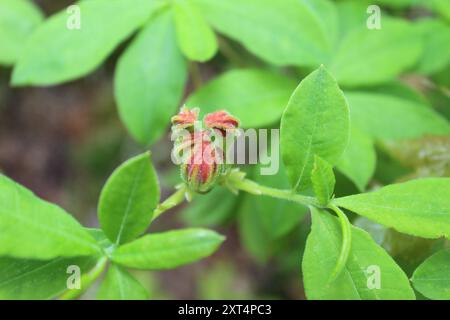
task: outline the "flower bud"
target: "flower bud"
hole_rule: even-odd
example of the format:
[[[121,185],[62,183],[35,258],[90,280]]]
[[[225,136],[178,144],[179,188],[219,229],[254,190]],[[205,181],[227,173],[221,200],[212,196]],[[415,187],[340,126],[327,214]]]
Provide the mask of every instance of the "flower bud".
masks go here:
[[[200,193],[205,193],[211,190],[216,183],[223,170],[222,151],[214,145],[211,140],[211,136],[209,131],[206,130],[194,133],[191,136],[191,142],[184,162],[180,168],[182,178],[191,190]]]
[[[172,138],[174,141],[174,154],[181,157],[181,164],[180,169],[182,178],[192,192],[205,193],[211,190],[217,182],[220,176],[226,172],[228,168],[224,163],[225,150],[227,145],[225,141],[230,131],[237,129],[239,125],[239,121],[225,111],[220,111],[205,115],[204,122],[206,129],[199,128],[195,123],[197,120],[199,112],[199,108],[189,109],[183,106],[178,115],[172,117]]]
[[[236,118],[232,116],[227,112],[223,110],[212,113],[211,113],[205,116],[204,120],[205,124],[208,128],[219,129],[225,137],[226,131],[227,130],[233,130],[238,128],[239,126],[239,120]]]
[[[189,109],[185,106],[183,106],[178,114],[172,117],[171,121],[173,125],[176,129],[184,129],[193,128],[195,123],[198,120],[199,108]]]

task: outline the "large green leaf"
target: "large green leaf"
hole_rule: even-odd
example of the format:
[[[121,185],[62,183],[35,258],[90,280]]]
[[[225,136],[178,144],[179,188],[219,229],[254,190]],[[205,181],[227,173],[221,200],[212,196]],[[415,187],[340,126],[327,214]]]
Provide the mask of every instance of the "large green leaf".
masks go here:
[[[11,65],[16,62],[23,49],[23,45],[34,29],[42,22],[43,18],[42,14],[38,8],[29,0],[0,0],[0,41],[1,45],[0,56],[0,64]]]
[[[188,59],[203,62],[211,59],[216,54],[218,47],[216,36],[213,31],[195,5],[190,0],[179,0],[174,3],[174,15],[178,42],[181,50]]]
[[[342,92],[334,79],[324,67],[320,67],[303,80],[294,92],[290,99],[281,121],[281,146],[282,156],[291,185],[296,190],[302,190],[311,185],[310,177],[315,155],[319,156],[332,165],[336,163],[343,153],[349,140],[349,114],[347,102]]]
[[[195,92],[189,97],[186,103],[189,107],[200,107],[203,113],[213,112],[222,109],[226,110],[240,119],[242,127],[250,128],[268,125],[278,122],[289,98],[296,85],[295,81],[285,76],[265,70],[249,69],[245,70],[234,70],[224,73]]]
[[[436,253],[423,262],[415,271],[411,280],[416,289],[425,296],[431,299],[444,300],[450,300],[450,249],[444,249]]]
[[[116,244],[121,244],[132,240],[145,231],[150,224],[153,211],[159,203],[160,193],[157,176],[156,172],[152,165],[149,153],[145,153],[129,160],[116,169],[106,183],[100,195],[98,210],[98,216],[100,224],[105,233],[112,242]]]
[[[143,144],[151,143],[160,138],[170,121],[170,116],[174,114],[181,99],[186,79],[186,64],[182,55],[177,46],[175,33],[171,11],[163,11],[152,17],[146,26],[120,58],[117,67],[114,82],[116,99],[118,104],[120,117],[133,137]]]
[[[319,300],[335,299],[350,300],[382,300],[415,299],[414,293],[405,274],[389,255],[379,246],[373,240],[366,232],[356,227],[352,227],[352,244],[346,266],[335,280],[329,283],[329,279],[339,254],[341,239],[341,232],[338,220],[329,213],[320,209],[312,208],[312,229],[308,238],[302,264],[305,290],[308,299]],[[376,288],[376,281],[372,282],[377,275],[375,271],[379,271],[380,281],[380,286]]]
[[[394,78],[403,71],[415,64],[419,57],[422,49],[422,45],[420,37],[418,38],[414,27],[410,24],[403,20],[395,20],[389,17],[383,16],[382,21],[382,26],[380,30],[370,30],[365,26],[361,25],[348,33],[341,42],[330,66],[330,71],[334,74],[340,85],[345,86],[353,86],[372,85],[385,82]]]
[[[75,219],[61,208],[37,197],[32,192],[3,175],[0,176],[0,255],[5,255],[22,258],[50,259],[59,256],[65,257],[90,255],[100,252],[96,242]]]
[[[200,259],[211,255],[220,245],[224,241],[224,237],[212,231],[204,229],[186,229],[147,235],[130,243],[119,247],[112,255],[112,260],[117,263],[128,267],[140,269],[168,269],[175,268],[182,265],[194,262]]]
[[[111,264],[99,288],[97,295],[97,299],[102,300],[148,300],[148,293],[146,289],[130,274],[123,268],[117,265]]]
[[[136,0],[131,7],[129,0],[85,0],[79,2],[80,18],[81,23],[79,29],[70,29],[67,25],[70,15],[64,10],[51,17],[32,34],[24,48],[23,53],[15,67],[12,80],[13,85],[52,85],[76,79],[89,73],[99,66],[117,46],[129,36],[147,20],[153,9],[160,5],[156,1]]]
[[[56,297],[67,289],[67,282],[72,273],[70,266],[75,266],[79,268],[81,275],[87,272],[96,264],[97,257],[56,258],[48,261],[25,259],[19,259],[7,257],[0,257],[0,300],[9,299],[19,300],[26,299],[50,299]]]
[[[450,133],[450,127],[449,122],[426,105],[388,95],[363,92],[346,92],[346,96],[350,107],[352,123],[377,139],[399,139],[420,137],[426,134],[446,135]]]
[[[426,19],[428,20],[419,21],[417,27],[419,33],[423,36],[424,44],[424,49],[422,55],[416,68],[417,72],[428,75],[441,71],[450,64],[450,26],[443,21],[436,19]]]
[[[249,51],[273,64],[280,65],[315,65],[326,62],[331,48],[320,19],[303,1],[295,0],[274,1],[270,0],[229,0],[225,1],[209,0],[195,0],[202,12],[213,27],[222,33],[242,43]]]
[[[426,238],[437,238],[443,236],[450,237],[450,178],[428,178],[413,180],[408,182],[390,185],[373,192],[355,195],[339,198],[334,200],[336,205],[343,207],[384,225],[391,227],[400,232]]]
[[[350,179],[357,187],[361,192],[365,189],[368,182],[375,172],[376,158],[376,154],[374,144],[371,138],[367,134],[353,126],[352,125],[349,143],[343,154],[337,164],[337,169]]]

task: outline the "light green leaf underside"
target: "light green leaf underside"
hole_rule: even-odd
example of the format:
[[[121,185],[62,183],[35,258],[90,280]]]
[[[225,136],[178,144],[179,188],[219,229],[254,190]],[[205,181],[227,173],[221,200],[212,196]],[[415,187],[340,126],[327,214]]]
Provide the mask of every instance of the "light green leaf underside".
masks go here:
[[[260,127],[278,122],[292,92],[295,88],[296,84],[294,80],[283,75],[268,71],[255,69],[245,69],[243,70],[235,70],[229,71],[223,74],[209,82],[190,96],[186,103],[190,107],[200,107],[202,113],[210,113],[221,109],[226,110],[241,120],[241,127],[248,128]]]
[[[112,260],[118,264],[132,268],[143,269],[171,269],[186,264],[194,262],[211,254],[218,248],[223,241],[224,237],[212,231],[203,229],[185,229],[155,234],[150,234],[118,248],[112,255]]]
[[[349,104],[352,122],[356,126],[367,133],[374,138],[379,139],[401,139],[419,137],[427,134],[444,135],[450,134],[450,125],[448,121],[426,105],[389,95],[364,92],[345,92]]]
[[[101,193],[99,201],[98,214],[100,224],[105,233],[113,243],[118,244],[129,242],[145,231],[150,224],[153,211],[159,203],[160,193],[156,172],[152,165],[149,153],[145,153],[130,159],[116,169],[106,183]]]
[[[153,16],[142,31],[140,32],[120,58],[116,70],[114,81],[115,93],[120,117],[130,133],[137,141],[143,144],[151,144],[161,137],[170,122],[170,117],[176,112],[182,96],[186,78],[186,63],[177,45],[174,25],[171,11],[166,10]]]
[[[218,49],[218,45],[216,37],[213,31],[204,18],[196,6],[190,0],[180,0],[175,2],[173,7],[178,43],[182,52],[188,59],[197,61],[204,62],[212,58],[216,53]]]
[[[334,200],[336,205],[340,206],[359,214],[386,226],[391,227],[400,232],[426,238],[437,238],[442,236],[449,237],[450,233],[450,178],[427,178],[414,180],[407,182],[390,185],[373,192],[355,195],[339,198]]]
[[[80,13],[80,29],[70,29],[67,25],[73,17],[64,10],[51,17],[32,34],[24,47],[23,54],[18,61],[13,73],[12,81],[13,85],[52,85],[76,79],[90,73],[102,63],[115,48],[145,22],[153,10],[159,6],[158,2],[143,0],[134,0],[132,7],[129,0],[86,0],[78,2]]]
[[[91,255],[100,252],[96,242],[75,219],[61,208],[37,197],[32,192],[3,175],[0,176],[0,255],[7,255],[15,257],[24,258],[50,259],[59,256],[65,257]]]
[[[194,0],[211,25],[219,32],[242,43],[252,53],[275,65],[309,65],[316,66],[321,63],[325,63],[329,56],[331,46],[328,41],[320,19],[311,8],[301,1],[293,0],[274,1],[270,0],[229,0],[225,1],[209,0]]]
[[[314,156],[314,165],[312,170],[311,177],[314,192],[317,198],[321,204],[326,205],[333,195],[335,183],[335,177],[331,165],[324,160],[317,156]]]
[[[423,262],[415,271],[411,280],[416,290],[417,290],[428,298],[439,300],[450,300],[450,249],[444,249],[434,254]]]
[[[349,143],[343,154],[337,163],[337,169],[350,179],[357,187],[361,191],[365,190],[367,185],[374,173],[376,162],[376,156],[375,147],[371,138],[366,134],[352,125]]]
[[[43,16],[39,9],[30,1],[26,0],[2,0],[0,3],[0,41],[1,45],[0,56],[0,65],[10,65],[14,64],[21,53],[25,42],[32,32],[43,20]]]
[[[341,240],[341,233],[338,220],[329,213],[320,209],[312,208],[312,215],[313,221],[312,230],[308,238],[302,264],[305,289],[308,299],[317,300],[327,300],[331,299],[346,300],[379,300],[416,299],[405,274],[389,255],[380,247],[376,244],[366,232],[356,227],[352,227],[352,245],[346,266],[335,281],[328,283],[328,279],[335,265],[339,252]],[[380,289],[371,287],[373,274],[369,268],[377,265],[380,272]]]
[[[281,151],[287,174],[292,186],[296,190],[306,189],[311,186],[310,176],[315,155],[319,156],[332,165],[336,163],[343,153],[347,145],[349,137],[349,114],[347,102],[342,92],[333,78],[323,66],[304,79],[293,93],[283,114],[281,122]]]
[[[97,295],[97,299],[102,300],[148,300],[148,294],[145,288],[127,271],[123,268],[117,265],[111,264],[99,288]]]

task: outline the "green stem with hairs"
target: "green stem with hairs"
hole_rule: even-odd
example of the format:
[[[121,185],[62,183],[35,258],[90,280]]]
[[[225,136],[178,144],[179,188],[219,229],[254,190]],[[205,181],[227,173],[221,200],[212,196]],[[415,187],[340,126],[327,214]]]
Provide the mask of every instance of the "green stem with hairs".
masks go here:
[[[186,186],[183,183],[179,189],[170,196],[164,201],[158,205],[156,209],[153,211],[153,215],[152,220],[154,220],[166,211],[182,203],[185,199],[185,194],[187,190]]]
[[[311,205],[321,207],[316,199],[317,198],[296,194],[291,190],[282,190],[261,185],[251,180],[247,179],[238,180],[240,179],[234,179],[230,181],[231,185],[237,189],[256,195],[263,195],[271,197],[285,200],[298,203],[305,206],[309,206]]]

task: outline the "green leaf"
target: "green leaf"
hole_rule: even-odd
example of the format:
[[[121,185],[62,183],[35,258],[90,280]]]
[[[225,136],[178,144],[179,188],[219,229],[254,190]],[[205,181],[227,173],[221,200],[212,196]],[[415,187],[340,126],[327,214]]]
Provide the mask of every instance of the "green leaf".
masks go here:
[[[450,207],[449,203],[450,195],[450,178],[428,178],[424,179],[413,180],[408,182],[390,185],[373,192],[339,198],[334,200],[335,205],[343,207],[364,216],[379,223],[395,229],[400,232],[426,238],[438,238],[442,236],[450,237]]]
[[[114,245],[107,237],[102,229],[92,228],[85,228],[92,237],[96,240],[98,245],[105,251],[107,251],[112,249]]]
[[[371,138],[366,134],[352,125],[349,143],[343,154],[337,163],[337,169],[350,179],[357,187],[361,191],[365,190],[368,182],[369,182],[375,171],[376,161],[376,154],[374,144]]]
[[[181,215],[182,219],[187,222],[188,225],[195,226],[216,226],[224,223],[231,218],[238,201],[238,197],[225,188],[220,186],[216,186],[209,192],[199,197],[194,197],[192,201],[183,211]],[[220,202],[220,206],[216,205]]]
[[[120,116],[132,136],[142,144],[152,143],[161,137],[170,122],[170,117],[176,112],[182,96],[186,78],[186,63],[177,46],[171,11],[164,11],[155,15],[119,59],[114,81],[115,93]]]
[[[146,21],[153,10],[159,6],[157,2],[142,0],[136,0],[131,7],[128,0],[86,0],[78,2],[81,22],[79,29],[68,29],[68,22],[75,17],[64,10],[51,17],[34,32],[27,42],[23,51],[24,53],[20,58],[14,69],[12,80],[13,85],[54,85],[79,78],[91,72],[99,66],[119,44],[127,38]]]
[[[247,193],[242,195],[242,200],[237,208],[238,212],[238,224],[241,241],[248,252],[260,263],[266,263],[268,259],[278,253],[279,247],[282,240],[292,231],[297,229],[300,223],[307,213],[307,208],[296,203],[262,196],[257,196]],[[261,164],[253,168],[253,172],[250,178],[259,184],[280,189],[288,189],[290,185],[286,175],[284,166],[281,162],[277,173],[273,175],[262,175],[261,170],[264,166]]]
[[[312,229],[307,242],[302,264],[305,290],[308,299],[317,300],[339,299],[378,300],[415,299],[414,293],[405,274],[389,255],[380,247],[376,244],[366,232],[356,227],[352,227],[352,244],[348,259],[345,267],[336,279],[332,282],[328,283],[329,276],[334,268],[339,253],[341,240],[341,233],[338,220],[326,211],[316,208],[312,208]],[[377,273],[373,273],[372,268],[380,270],[380,288],[370,286],[377,283],[373,281]]]
[[[337,9],[336,5],[333,1],[327,0],[299,0],[306,5],[305,6],[309,8],[312,14],[316,17],[316,21],[320,22],[321,33],[327,38],[327,42],[331,48],[334,48],[338,39],[339,25],[339,18]]]
[[[318,156],[314,156],[314,165],[311,174],[311,178],[314,191],[317,198],[322,205],[326,205],[329,201],[333,195],[335,183],[336,182],[332,166],[327,162]]]
[[[265,234],[272,241],[277,239],[285,235],[293,229],[303,218],[307,212],[307,208],[296,203],[265,197],[246,194],[244,203],[240,211],[250,211],[255,228],[260,224],[262,228],[261,232]],[[261,164],[254,168],[254,173],[252,180],[262,185],[280,189],[289,189],[289,183],[284,166],[281,164],[276,174],[268,175],[263,175],[260,170],[265,167]],[[260,223],[255,222],[259,219]]]
[[[224,237],[212,231],[204,229],[186,229],[147,235],[130,243],[120,247],[112,254],[112,260],[117,263],[131,268],[144,269],[171,269],[182,265],[191,263],[208,256],[212,254],[220,245],[224,241]]]
[[[399,139],[420,137],[426,134],[445,135],[450,134],[450,127],[449,122],[426,105],[388,95],[363,92],[346,92],[346,96],[348,100],[350,107],[352,123],[366,132],[375,139]]]
[[[58,256],[65,257],[98,254],[100,250],[95,241],[74,218],[59,207],[35,196],[32,192],[5,176],[0,175],[0,244],[0,255],[6,255],[14,257],[23,258],[51,259]]]
[[[345,1],[340,1],[336,3],[339,25],[339,38],[340,42],[351,32],[355,30],[360,30],[363,28],[367,28],[367,9],[370,4],[369,1],[357,0],[355,1],[349,0]]]
[[[436,253],[423,262],[415,271],[411,280],[416,290],[417,290],[428,298],[439,300],[450,300],[450,249],[444,249]]]
[[[405,8],[414,5],[418,3],[423,0],[375,0],[374,3],[380,4],[385,6],[389,6],[393,8]]]
[[[316,65],[324,62],[328,59],[331,46],[328,42],[327,36],[324,32],[320,18],[303,1],[293,0],[276,1],[270,0],[230,0],[226,1],[208,0],[194,0],[211,25],[221,33],[240,42],[251,52],[261,58],[275,65]]]
[[[300,190],[305,189],[311,185],[310,176],[315,155],[319,156],[332,165],[336,163],[343,153],[347,145],[349,137],[349,115],[347,102],[342,92],[334,79],[323,66],[304,79],[294,92],[290,99],[281,121],[281,150],[288,177],[294,190]]]
[[[333,73],[341,86],[353,87],[358,86],[379,84],[390,80],[394,78],[399,74],[415,64],[419,57],[422,49],[421,39],[418,37],[414,27],[410,24],[403,20],[390,18],[383,15],[381,30],[370,30],[364,25],[359,26],[348,33],[341,42],[332,62],[329,71]]]
[[[97,294],[97,299],[102,300],[148,300],[148,293],[146,289],[129,273],[123,268],[117,265],[111,264],[100,286],[99,290]]]
[[[424,43],[424,49],[422,55],[416,68],[416,72],[427,75],[439,72],[449,65],[450,61],[450,26],[446,23],[437,19],[427,19],[418,22],[416,27],[418,32],[422,35]]]
[[[67,288],[67,283],[71,275],[75,275],[69,267],[76,266],[80,268],[80,274],[87,273],[95,264],[98,258],[94,257],[85,257],[67,258],[59,257],[48,261],[27,259],[19,259],[8,257],[0,257],[0,270],[3,270],[0,274],[0,300],[37,300],[54,298],[64,292]]]
[[[188,59],[203,62],[211,59],[216,53],[218,49],[218,45],[216,37],[213,31],[195,5],[189,1],[185,0],[178,0],[173,4],[174,14],[178,43],[182,52]]]
[[[430,6],[431,6],[432,9],[438,13],[447,20],[448,23],[450,20],[450,0],[432,0],[428,3],[425,3]]]
[[[260,263],[266,263],[268,259],[273,253],[273,240],[270,236],[270,231],[267,230],[263,220],[259,214],[259,210],[253,210],[252,201],[257,200],[249,194],[246,194],[243,199],[239,207],[238,216],[238,223],[240,240],[245,249],[250,253],[250,255]],[[284,201],[270,200],[280,203]]]
[[[159,203],[160,193],[157,176],[151,162],[151,158],[149,153],[145,153],[130,159],[115,170],[106,183],[100,195],[98,210],[98,216],[100,224],[104,232],[113,243],[118,244],[129,242],[144,232],[150,224],[153,211]]]
[[[186,103],[189,107],[200,107],[203,113],[213,112],[222,109],[226,110],[240,119],[242,127],[249,128],[260,127],[278,122],[285,106],[288,101],[290,96],[296,85],[295,81],[285,76],[269,71],[254,69],[248,69],[244,70],[232,70],[221,75],[208,83],[192,94],[188,99]]]
[[[14,64],[23,50],[24,43],[32,32],[43,20],[43,16],[39,9],[31,2],[27,0],[2,0],[0,3],[0,42],[2,45],[0,52],[0,64],[6,65],[10,65]]]

